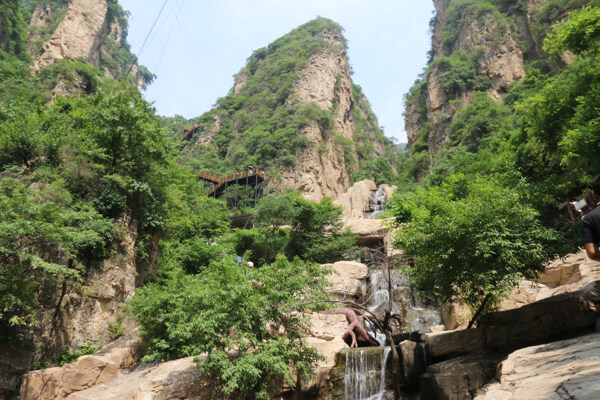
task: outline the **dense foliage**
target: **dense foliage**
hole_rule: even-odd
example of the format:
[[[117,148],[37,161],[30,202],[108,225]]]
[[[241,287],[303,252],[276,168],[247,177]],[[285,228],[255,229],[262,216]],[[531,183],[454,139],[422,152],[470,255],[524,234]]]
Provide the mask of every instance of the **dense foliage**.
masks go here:
[[[545,263],[568,252],[571,248],[562,244],[560,235],[556,230],[543,227],[538,220],[536,211],[528,204],[518,181],[512,189],[493,176],[472,180],[463,175],[451,175],[443,184],[428,189],[420,188],[415,192],[395,199],[392,207],[399,227],[395,243],[408,254],[415,257],[414,266],[407,269],[415,286],[424,293],[434,293],[442,303],[448,304],[456,300],[462,300],[474,310],[485,302],[488,309],[492,308],[524,278],[533,279],[538,271],[543,271]]]
[[[36,106],[14,100],[0,106],[0,180],[2,209],[1,268],[3,310],[0,317],[3,324],[18,325],[34,325],[36,297],[41,289],[65,282],[72,284],[79,283],[90,263],[109,257],[113,234],[112,220],[128,209],[140,222],[140,244],[145,236],[164,225],[165,211],[161,201],[168,183],[164,177],[172,154],[159,119],[134,88],[123,88],[114,92],[102,92],[86,98],[74,99],[59,98],[50,106]]]
[[[121,85],[105,77],[102,71],[80,59],[72,61],[63,60],[43,68],[34,76],[30,72],[25,23],[39,2],[23,2],[25,19],[19,1],[0,5],[0,24],[5,30],[1,37],[2,49],[0,56],[0,204],[1,222],[0,247],[0,324],[3,340],[38,324],[38,302],[41,295],[58,290],[80,290],[90,267],[102,267],[102,262],[114,252],[113,244],[120,234],[114,228],[114,220],[125,213],[139,221],[139,235],[136,245],[137,257],[143,261],[150,235],[164,227],[167,213],[163,201],[170,182],[166,178],[173,167],[173,148],[162,128],[162,122],[136,89],[126,84]],[[49,29],[55,29],[68,3],[64,1],[53,1]],[[60,92],[82,97],[72,98],[56,97]],[[112,9],[121,8],[113,1]]]
[[[600,13],[596,7],[587,7],[570,13],[568,19],[550,29],[543,29],[548,35],[543,48],[550,53],[559,55],[568,50],[576,55],[574,62],[560,70],[552,69],[560,64],[559,59],[537,60],[528,65],[526,77],[509,88],[502,101],[496,101],[484,92],[471,92],[469,102],[461,107],[447,124],[448,145],[430,158],[426,137],[431,127],[427,121],[427,109],[421,105],[428,83],[425,78],[417,83],[407,98],[407,106],[419,109],[424,135],[413,146],[408,166],[413,174],[421,176],[421,187],[394,200],[395,219],[401,226],[396,243],[416,259],[409,272],[419,288],[437,293],[443,301],[461,298],[474,308],[491,299],[490,307],[524,277],[533,277],[551,258],[576,250],[579,245],[577,223],[566,223],[558,208],[562,201],[582,196],[592,177],[600,172],[597,155],[600,151],[597,128],[600,79],[597,71]],[[562,3],[548,2],[536,12],[550,15],[551,7],[559,15],[569,9]],[[425,170],[414,167],[418,154],[426,154]],[[473,2],[463,1],[450,3],[464,6]],[[460,67],[453,75],[461,76]]]
[[[29,58],[27,51],[27,30],[26,25],[20,10],[19,0],[5,0],[0,6],[0,61],[8,55],[13,55],[26,62]]]
[[[297,377],[306,378],[310,372],[310,368],[318,358],[317,351],[305,345],[305,332],[308,327],[306,316],[295,310],[318,310],[324,307],[325,270],[318,265],[280,257],[273,263],[258,269],[247,268],[230,256],[213,261],[202,274],[193,275],[173,272],[163,285],[151,284],[139,290],[131,303],[131,308],[142,325],[147,351],[146,360],[166,359],[203,354],[198,360],[200,369],[214,377],[214,381],[223,392],[241,398],[268,399],[279,382],[294,386]]]
[[[598,169],[592,156],[597,150],[593,143],[595,114],[593,107],[598,80],[596,71],[597,35],[594,27],[598,9],[589,7],[578,13],[573,13],[571,18],[552,33],[547,27],[541,30],[549,34],[544,49],[557,54],[567,50],[579,55],[576,61],[556,74],[553,59],[530,59],[526,78],[510,86],[501,103],[492,99],[474,85],[469,86],[469,79],[484,79],[478,75],[464,72],[470,70],[461,62],[449,63],[446,58],[467,59],[459,51],[433,61],[422,78],[411,90],[407,97],[407,106],[418,110],[420,129],[408,160],[404,165],[401,176],[409,182],[419,178],[427,184],[437,184],[453,173],[478,174],[516,172],[524,178],[531,203],[541,214],[542,219],[546,222],[556,217],[556,206],[567,198],[581,195],[590,177],[596,174]],[[452,120],[445,120],[441,112],[430,122],[426,105],[427,78],[433,68],[446,67],[443,84],[457,93],[471,93],[467,104],[454,103],[457,110]],[[450,144],[436,154],[429,154],[428,138],[431,131],[442,128],[433,124],[444,124]],[[550,2],[534,10],[540,19],[544,15],[564,15],[576,2],[568,4]],[[491,2],[485,7],[481,4],[477,6],[487,9],[492,5],[505,16],[512,17],[520,12],[517,7],[508,7],[508,2]],[[466,10],[476,6],[467,1],[452,1],[449,6]]]

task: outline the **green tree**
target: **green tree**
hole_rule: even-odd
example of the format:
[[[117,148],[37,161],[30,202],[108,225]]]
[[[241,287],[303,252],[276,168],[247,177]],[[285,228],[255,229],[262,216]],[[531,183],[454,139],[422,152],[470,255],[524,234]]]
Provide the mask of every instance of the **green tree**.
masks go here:
[[[297,375],[302,378],[308,376],[311,367],[319,357],[315,350],[307,347],[305,337],[308,322],[305,315],[295,311],[323,309],[325,297],[323,289],[327,283],[324,277],[327,271],[318,265],[279,257],[275,263],[256,269],[242,268],[232,256],[215,261],[201,274],[191,275],[173,272],[164,285],[155,283],[139,289],[129,303],[136,319],[140,322],[147,353],[143,360],[168,359],[206,354],[196,360],[200,369],[213,377],[224,393],[240,398],[268,399],[276,384],[282,381],[294,387]]]
[[[470,179],[456,174],[439,186],[426,189],[420,188],[414,193],[394,198],[392,207],[399,227],[395,244],[408,255],[415,257],[414,264],[408,271],[415,286],[425,293],[433,293],[445,304],[458,299],[462,300],[476,312],[470,325],[474,322],[482,310],[489,309],[505,296],[524,278],[533,278],[544,269],[544,263],[568,252],[556,231],[542,226],[537,219],[537,213],[526,203],[518,188],[512,189],[506,188],[494,177]]]
[[[278,226],[289,225],[290,232],[285,251],[289,258],[297,256],[303,259],[323,263],[336,261],[352,254],[356,251],[354,235],[348,230],[344,230],[341,221],[342,212],[341,207],[335,206],[329,197],[324,198],[320,203],[313,203],[300,196],[298,192],[289,191],[280,196],[271,195],[260,201],[255,212],[255,222],[260,227],[273,227],[272,232],[276,231]]]
[[[53,287],[58,283],[67,282],[72,285],[80,283],[82,275],[81,259],[101,259],[106,257],[112,238],[112,221],[103,219],[89,204],[76,203],[59,181],[51,185],[38,184],[33,188],[14,178],[4,177],[0,180],[0,326],[6,327],[19,326],[33,326],[37,324],[36,316],[37,296],[41,289]],[[48,257],[52,253],[56,257]]]
[[[16,56],[25,62],[30,60],[27,50],[27,26],[22,15],[20,2],[17,0],[5,0],[0,6],[0,59],[4,58],[6,54]]]
[[[600,50],[600,7],[593,7],[589,6],[569,13],[569,18],[558,24],[554,25],[553,30],[547,37],[544,43],[544,50],[552,54],[559,54],[567,50],[579,55],[586,54],[592,54],[597,55]]]

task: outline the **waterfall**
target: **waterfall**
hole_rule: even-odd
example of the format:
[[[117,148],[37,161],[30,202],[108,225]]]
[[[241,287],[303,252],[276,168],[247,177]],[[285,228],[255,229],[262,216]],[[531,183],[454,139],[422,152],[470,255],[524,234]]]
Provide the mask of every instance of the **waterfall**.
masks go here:
[[[402,332],[427,332],[430,327],[438,325],[442,323],[440,310],[433,304],[424,304],[414,297],[410,285],[409,279],[399,271],[395,270],[389,271],[391,282],[391,293],[389,292],[388,277],[388,271],[380,269],[371,271],[369,286],[370,297],[367,306],[367,310],[382,319],[384,310],[389,307],[390,299],[392,303],[392,313],[402,316]]]
[[[385,189],[381,188],[371,191],[371,193],[368,206],[366,208],[363,216],[367,219],[375,219],[376,215],[382,212],[384,208],[386,201],[386,194]]]
[[[344,399],[349,400],[382,400],[385,390],[385,368],[391,350],[390,346],[383,348],[368,348],[352,350],[346,352],[346,359],[344,381]]]

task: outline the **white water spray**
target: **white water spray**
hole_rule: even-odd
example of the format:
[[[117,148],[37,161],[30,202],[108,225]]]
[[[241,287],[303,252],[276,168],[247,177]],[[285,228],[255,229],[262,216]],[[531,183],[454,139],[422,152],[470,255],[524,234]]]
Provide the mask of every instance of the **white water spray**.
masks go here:
[[[344,380],[344,400],[381,400],[385,392],[385,367],[391,350],[390,346],[383,348],[370,348],[351,350],[346,353],[346,362]]]

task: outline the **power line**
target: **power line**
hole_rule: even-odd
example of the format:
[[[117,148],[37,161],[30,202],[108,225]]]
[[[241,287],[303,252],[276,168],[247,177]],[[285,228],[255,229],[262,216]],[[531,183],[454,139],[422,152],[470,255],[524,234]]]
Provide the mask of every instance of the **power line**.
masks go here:
[[[184,37],[184,41],[187,47],[195,61],[197,65],[200,65],[200,62],[201,58],[197,52],[196,49],[191,43],[194,43],[193,38],[193,37],[189,32],[189,30],[185,21],[185,18],[181,18],[181,23],[180,28],[182,31]]]
[[[133,67],[133,66],[137,61],[150,35],[162,13],[163,10],[167,3],[167,0],[165,0],[156,18],[143,43],[135,58],[135,61],[132,62],[124,78],[125,79],[128,77]]]
[[[182,10],[184,3],[185,0],[182,0],[181,4],[172,26],[169,32],[169,34],[165,43],[162,50],[158,60],[155,66],[155,71],[158,71],[158,66],[159,66],[164,54],[171,37],[171,36],[179,18],[179,16]],[[179,1],[177,0],[177,4]]]

